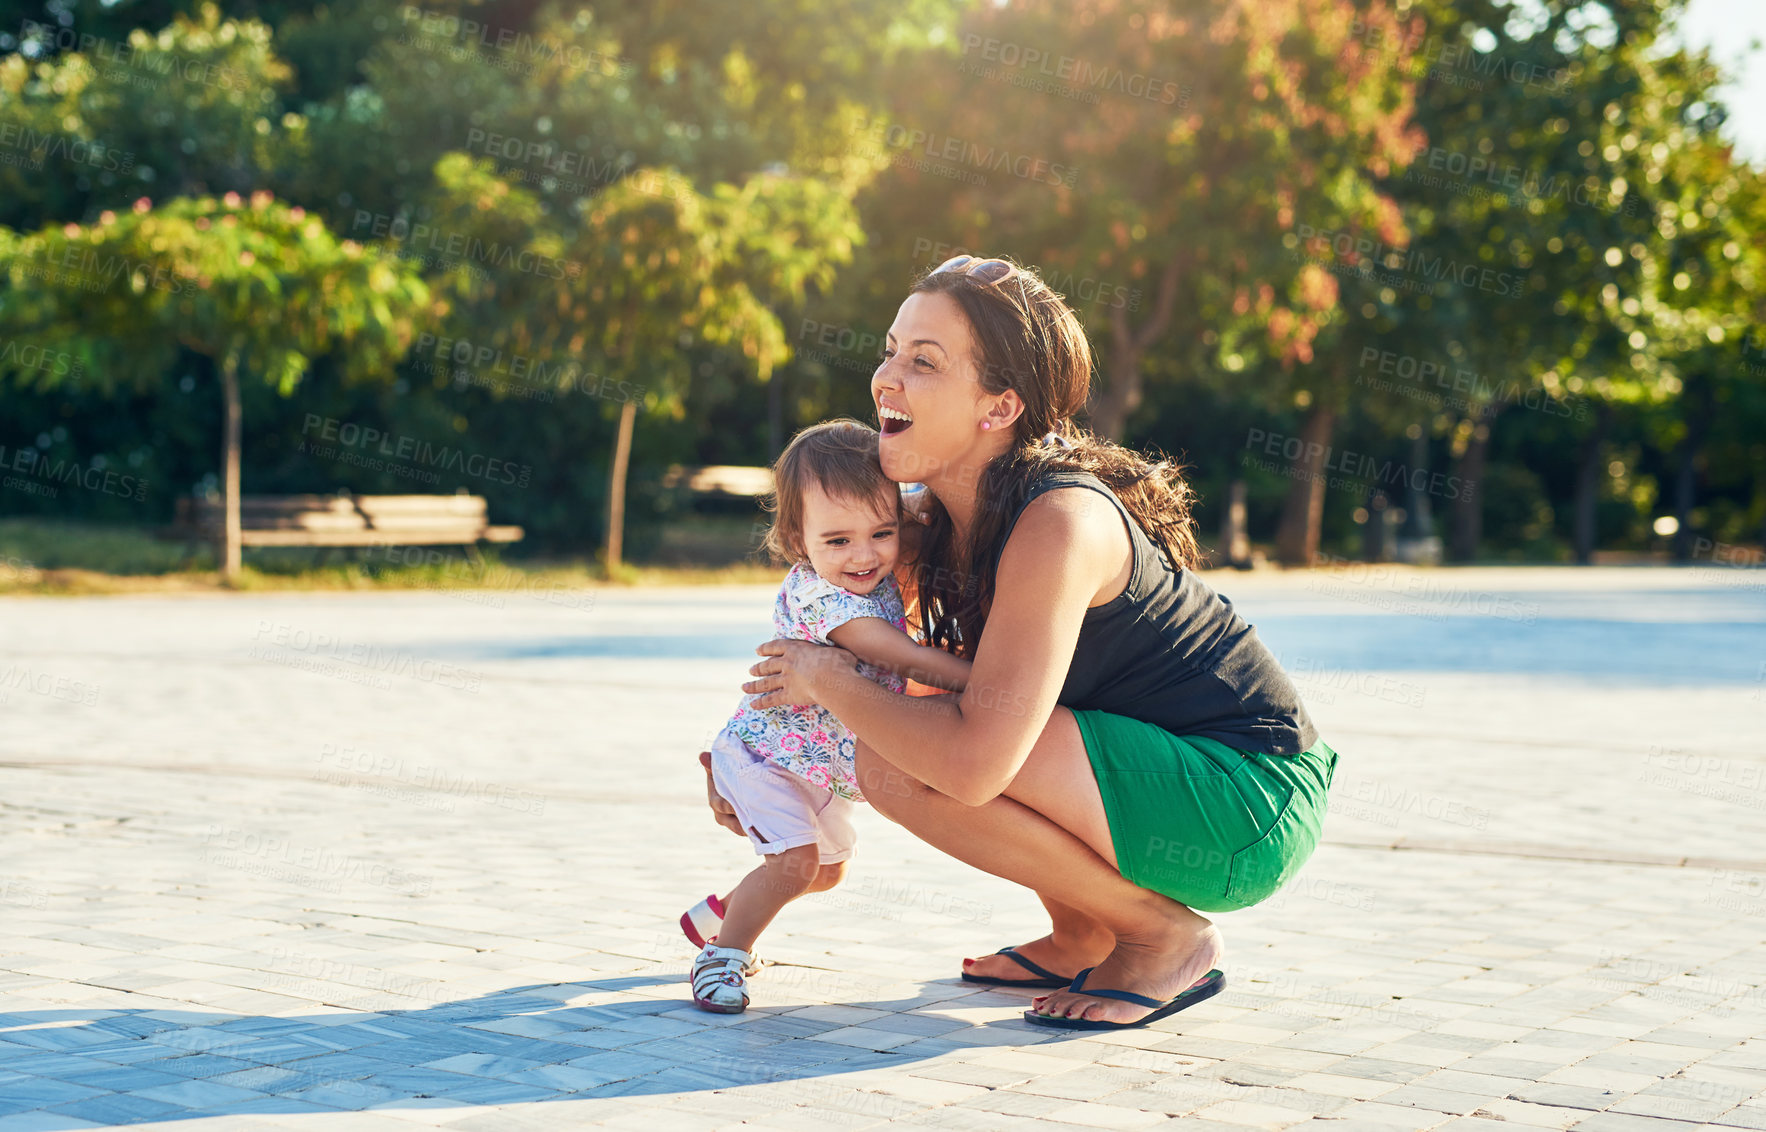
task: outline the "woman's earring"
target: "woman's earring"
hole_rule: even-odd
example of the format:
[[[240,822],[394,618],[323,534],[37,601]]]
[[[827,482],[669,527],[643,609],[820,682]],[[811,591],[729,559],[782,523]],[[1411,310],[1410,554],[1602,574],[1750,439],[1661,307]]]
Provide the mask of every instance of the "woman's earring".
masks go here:
[[[984,430],[991,428],[991,422],[983,421],[981,426]]]

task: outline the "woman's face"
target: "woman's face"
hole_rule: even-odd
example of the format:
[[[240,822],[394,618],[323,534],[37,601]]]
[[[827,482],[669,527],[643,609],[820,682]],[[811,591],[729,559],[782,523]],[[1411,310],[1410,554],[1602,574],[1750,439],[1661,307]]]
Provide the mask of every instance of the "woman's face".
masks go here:
[[[926,482],[967,474],[969,484],[989,460],[1010,446],[1010,413],[1000,416],[1001,397],[987,393],[979,383],[978,352],[966,317],[956,300],[942,293],[914,293],[902,305],[888,333],[883,360],[873,375],[871,386],[881,431],[880,456],[884,473],[899,483]],[[1006,394],[1007,407],[1016,395]]]

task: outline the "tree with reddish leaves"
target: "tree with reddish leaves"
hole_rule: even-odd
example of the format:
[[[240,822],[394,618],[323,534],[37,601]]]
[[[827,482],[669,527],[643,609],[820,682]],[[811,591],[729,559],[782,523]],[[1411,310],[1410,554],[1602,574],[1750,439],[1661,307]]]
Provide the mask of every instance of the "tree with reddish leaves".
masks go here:
[[[1338,280],[1306,257],[1301,237],[1350,233],[1395,246],[1406,237],[1397,208],[1376,187],[1377,179],[1402,169],[1422,142],[1411,123],[1414,80],[1386,47],[1405,38],[1398,18],[1343,0],[1173,0],[1152,4],[1097,0],[1071,4],[1037,1],[1000,6],[977,5],[962,17],[947,55],[924,62],[898,97],[890,123],[872,126],[880,153],[894,165],[877,184],[876,229],[915,236],[914,247],[1010,254],[1038,266],[1087,321],[1100,358],[1100,383],[1090,408],[1090,428],[1103,437],[1121,438],[1142,402],[1146,373],[1175,359],[1198,378],[1263,391],[1283,409],[1330,383],[1316,379],[1315,341],[1338,317]],[[1305,435],[1327,442],[1336,405],[1314,394]],[[1295,492],[1307,501],[1307,547],[1317,543],[1319,485],[1297,479]]]

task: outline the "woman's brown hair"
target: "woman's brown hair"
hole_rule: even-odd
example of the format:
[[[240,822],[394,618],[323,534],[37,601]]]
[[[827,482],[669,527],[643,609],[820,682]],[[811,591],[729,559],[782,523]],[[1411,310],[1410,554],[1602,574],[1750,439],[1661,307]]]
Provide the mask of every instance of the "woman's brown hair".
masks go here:
[[[1085,333],[1072,309],[1035,272],[1020,266],[1016,274],[996,284],[983,283],[957,270],[926,275],[913,285],[912,293],[946,293],[962,307],[976,344],[981,387],[992,394],[1015,390],[1025,409],[1013,426],[1013,447],[987,464],[978,478],[976,519],[967,539],[959,547],[948,512],[934,498],[928,507],[929,520],[915,565],[913,602],[925,641],[971,659],[993,597],[996,570],[1008,520],[1019,512],[1033,483],[1048,471],[1080,470],[1093,474],[1116,494],[1138,525],[1178,568],[1193,568],[1200,560],[1192,520],[1193,492],[1174,462],[1149,458],[1078,428],[1070,419],[1085,406],[1091,382],[1092,355]],[[1044,443],[1051,431],[1065,443]]]
[[[886,494],[899,505],[899,486],[882,472],[879,454],[879,433],[874,429],[854,419],[840,418],[814,424],[797,433],[773,466],[774,489],[762,502],[763,509],[776,515],[766,534],[765,549],[777,563],[796,564],[808,560],[803,535],[805,488],[812,480],[830,497],[854,503],[868,503]]]

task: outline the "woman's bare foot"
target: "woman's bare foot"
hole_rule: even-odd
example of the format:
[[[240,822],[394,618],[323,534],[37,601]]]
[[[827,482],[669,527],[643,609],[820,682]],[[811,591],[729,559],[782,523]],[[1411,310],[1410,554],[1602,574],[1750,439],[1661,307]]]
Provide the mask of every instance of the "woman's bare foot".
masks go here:
[[[1050,934],[1028,943],[1014,947],[1014,951],[1029,961],[1068,979],[1081,970],[1103,962],[1110,954],[1116,938],[1107,931],[1081,936]],[[1006,955],[992,954],[976,958],[964,958],[963,971],[974,976],[1008,979],[1035,979],[1036,975]]]
[[[1137,993],[1163,1002],[1196,983],[1220,962],[1226,952],[1218,929],[1208,920],[1172,902],[1177,913],[1142,935],[1119,937],[1115,948],[1087,977],[1086,986]],[[1152,1008],[1120,1000],[1100,998],[1081,992],[1059,991],[1036,997],[1033,1009],[1041,1015],[1131,1024],[1152,1012]]]

